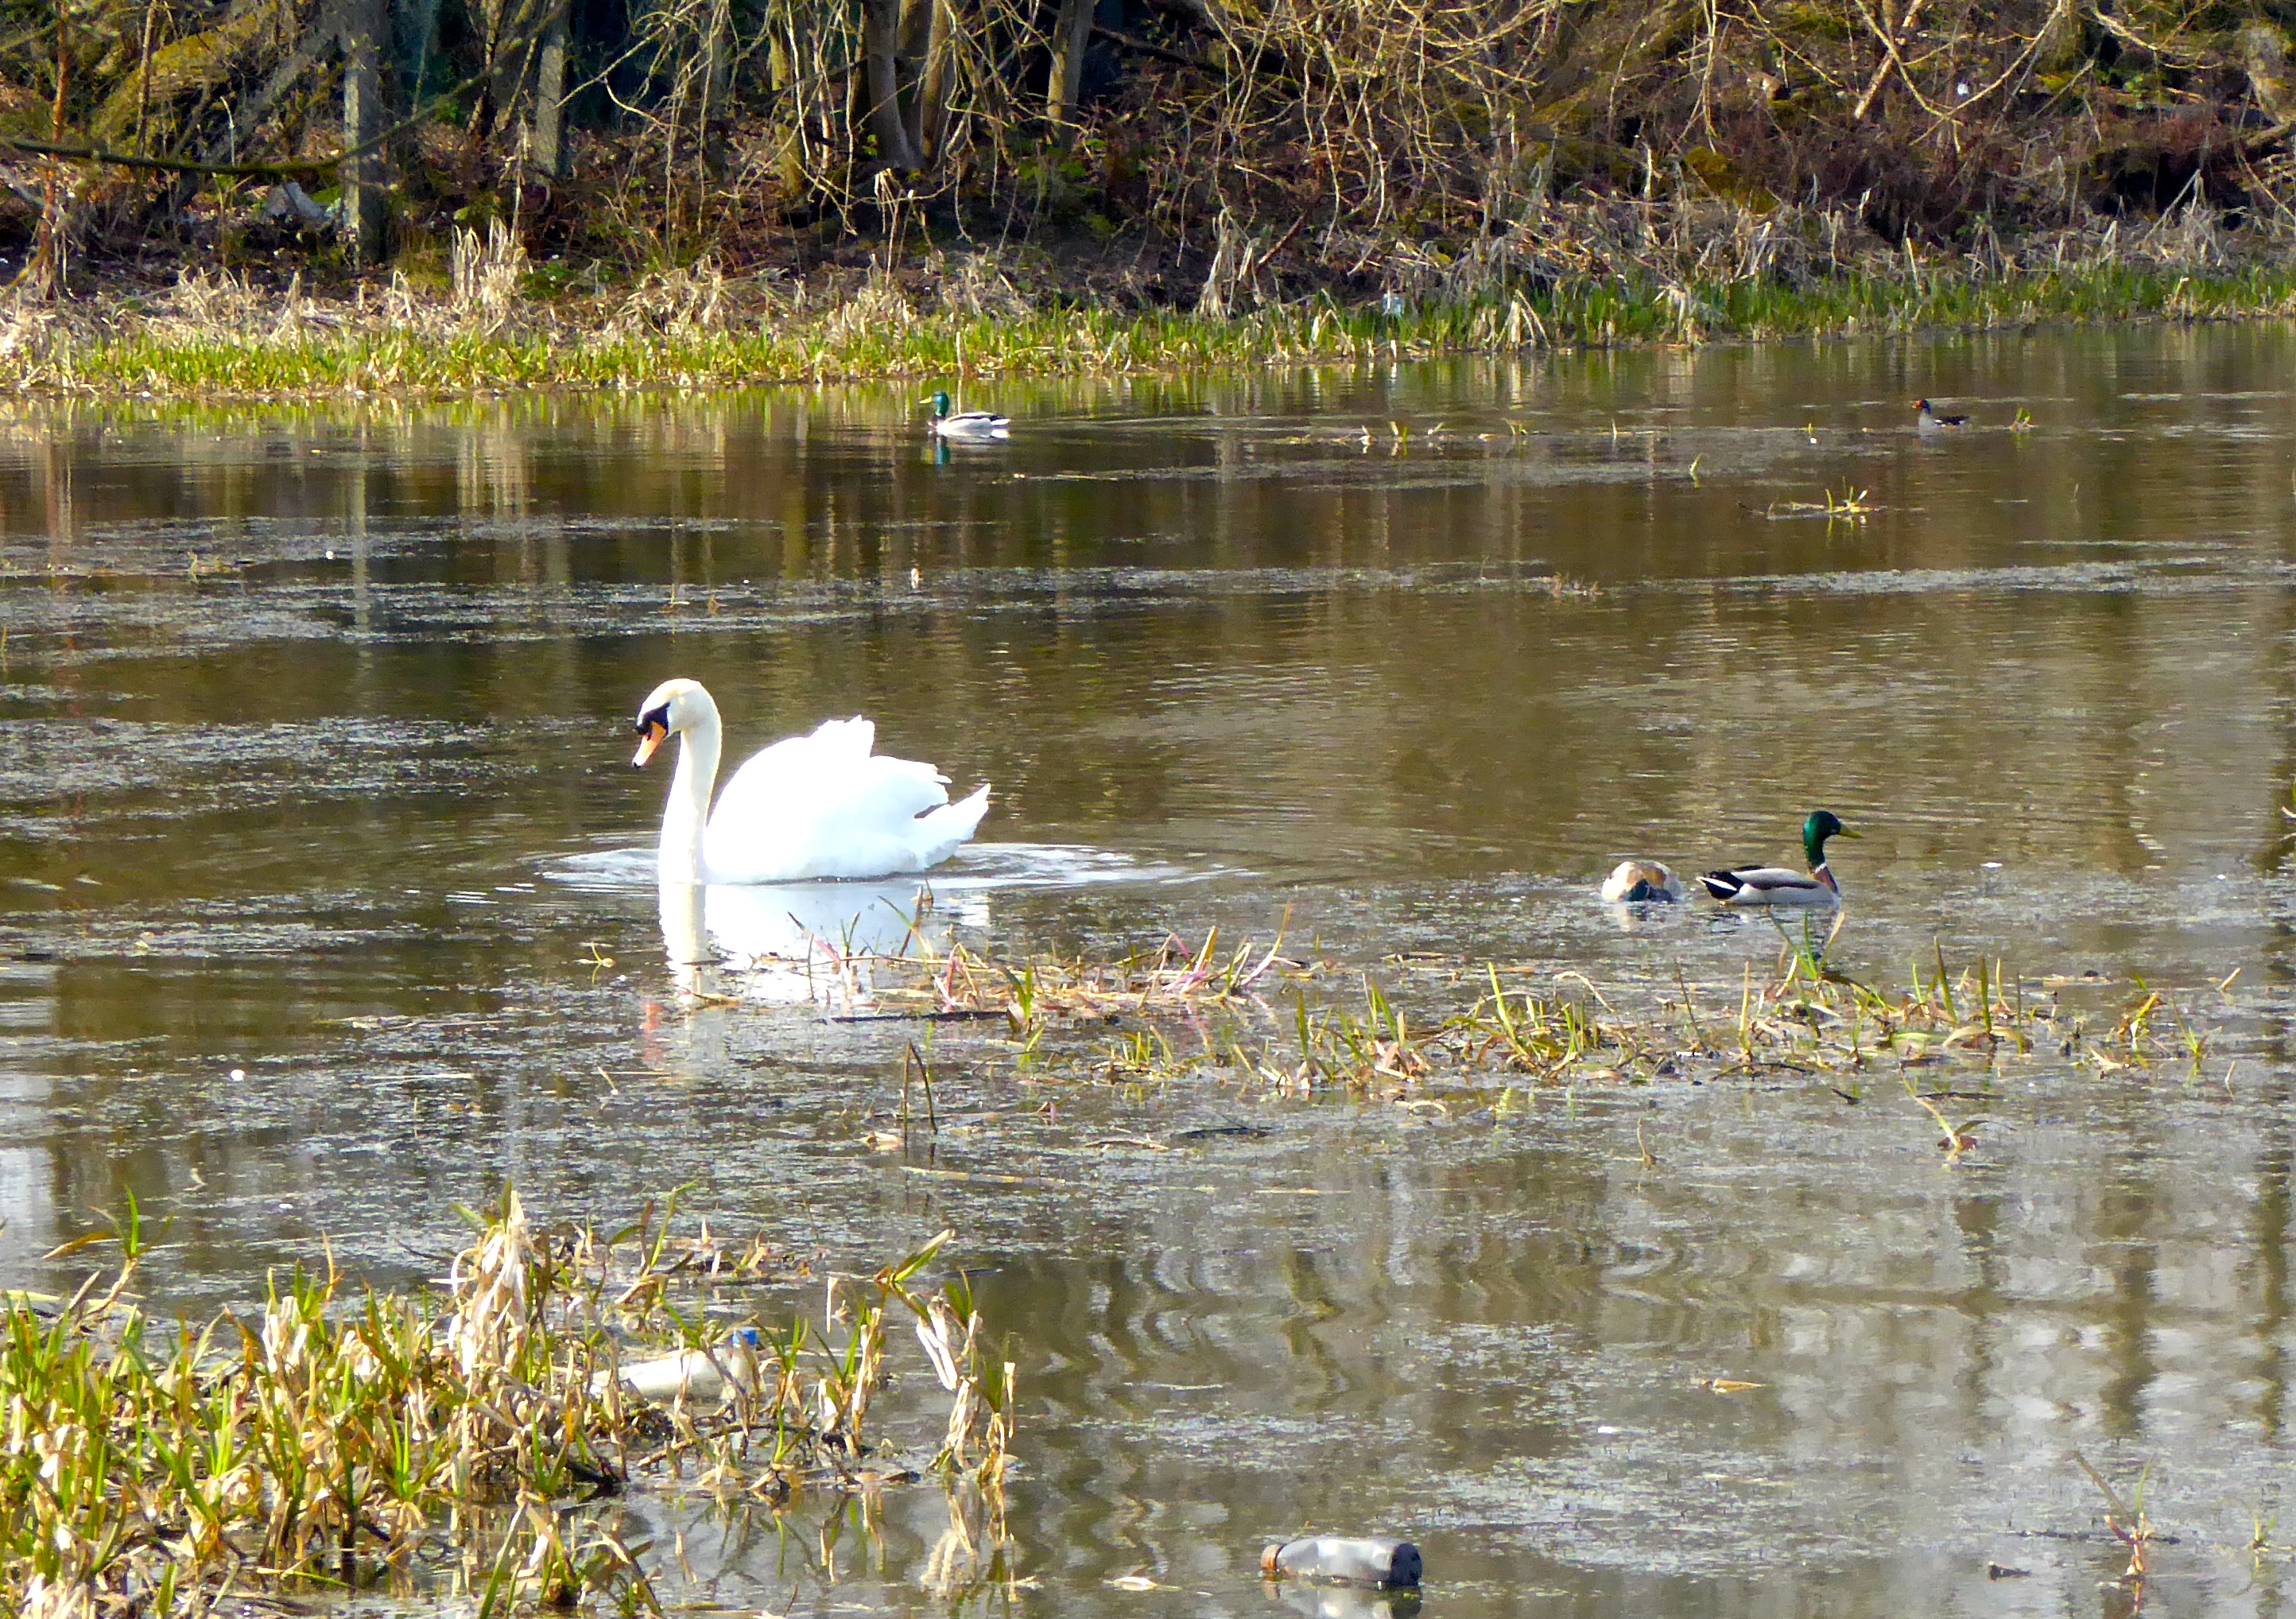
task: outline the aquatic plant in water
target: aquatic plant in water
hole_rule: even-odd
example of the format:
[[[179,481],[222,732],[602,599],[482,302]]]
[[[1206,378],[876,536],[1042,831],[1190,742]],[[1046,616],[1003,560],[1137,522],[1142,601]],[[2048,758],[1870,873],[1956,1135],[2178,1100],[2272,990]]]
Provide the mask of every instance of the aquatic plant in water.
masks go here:
[[[1152,949],[1105,958],[1038,957],[1001,963],[957,944],[941,954],[919,937],[899,956],[870,959],[872,1019],[1004,1019],[1015,1065],[1037,1081],[1152,1086],[1203,1078],[1267,1096],[1382,1100],[1442,1114],[1513,1097],[1519,1088],[1799,1073],[1826,1078],[1847,1096],[1884,1059],[1898,1072],[1948,1060],[1992,1064],[2013,1056],[2112,1071],[2179,1060],[2196,1073],[2210,1040],[2172,995],[2137,982],[2125,1005],[2105,982],[2027,980],[1991,957],[1950,971],[1939,946],[1933,968],[1912,962],[1906,989],[1890,990],[1846,975],[1824,959],[1833,932],[1812,916],[1798,937],[1783,925],[1776,976],[1758,981],[1750,966],[1742,983],[1599,988],[1583,975],[1535,966],[1418,954],[1392,957],[1377,972],[1286,956],[1283,938],[1224,946],[1215,927],[1193,947],[1173,934]],[[1943,1146],[1956,1158],[1973,1138],[1939,1115]]]
[[[627,1490],[677,1487],[777,1505],[813,1485],[840,1486],[864,1465],[885,1466],[868,1415],[885,1375],[894,1319],[910,1319],[937,1384],[953,1399],[943,1442],[924,1468],[988,1502],[988,1539],[1001,1538],[1001,1480],[1011,1454],[1015,1366],[989,1353],[969,1287],[961,1276],[935,1294],[916,1287],[950,1232],[862,1279],[833,1279],[825,1314],[729,1338],[708,1308],[726,1288],[800,1278],[811,1271],[760,1240],[733,1249],[709,1237],[673,1237],[668,1208],[612,1234],[538,1230],[508,1189],[481,1217],[443,1293],[368,1293],[355,1302],[335,1265],[275,1280],[259,1316],[164,1324],[144,1311],[130,1290],[151,1249],[134,1201],[112,1231],[68,1245],[116,1245],[119,1262],[62,1301],[10,1295],[0,1325],[0,1409],[10,1440],[0,1466],[0,1594],[13,1611],[54,1619],[103,1614],[202,1615],[231,1597],[298,1584],[460,1591],[488,1614],[603,1593],[626,1609],[660,1611],[645,1565],[607,1519],[569,1509]],[[626,1383],[627,1353],[668,1348],[701,1356],[720,1372],[717,1401],[682,1379],[660,1406],[640,1399]]]

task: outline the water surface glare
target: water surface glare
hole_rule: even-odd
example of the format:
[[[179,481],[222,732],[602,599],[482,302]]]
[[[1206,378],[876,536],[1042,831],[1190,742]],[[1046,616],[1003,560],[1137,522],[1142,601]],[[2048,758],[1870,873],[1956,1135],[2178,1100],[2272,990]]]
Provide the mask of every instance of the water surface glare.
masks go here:
[[[2259,325],[1708,350],[969,390],[1017,420],[1010,442],[934,451],[909,389],[203,411],[14,406],[0,434],[0,1272],[51,1287],[73,1273],[39,1257],[131,1192],[170,1225],[148,1280],[158,1303],[201,1309],[260,1298],[266,1267],[333,1252],[379,1282],[432,1276],[468,1203],[509,1178],[544,1215],[615,1222],[676,1183],[713,1220],[865,1269],[950,1224],[1021,1373],[1016,1606],[1064,1615],[1317,1613],[1254,1577],[1261,1541],[1306,1530],[1404,1533],[1426,1549],[1428,1614],[2128,1613],[2080,1455],[2125,1482],[2151,1457],[2156,1612],[2273,1615],[2286,1603],[2292,1123],[2290,793],[2296,759],[2296,329]],[[650,870],[665,776],[627,767],[636,702],[673,673],[703,680],[726,713],[730,758],[830,716],[873,715],[883,747],[996,791],[981,842],[935,876],[937,935],[1008,956],[1271,932],[1423,1002],[1444,992],[1423,951],[1648,986],[1771,972],[1777,933],[1702,907],[1621,919],[1593,891],[1625,854],[1698,867],[1792,855],[1803,813],[1822,803],[1864,836],[1834,851],[1852,906],[1836,959],[1863,979],[1987,951],[2027,974],[2169,985],[2211,1042],[2202,1064],[2118,1072],[2041,1063],[2001,1080],[1977,1148],[1951,1167],[1890,1065],[1848,1098],[1818,1074],[1539,1092],[1506,1114],[1271,1101],[1206,1079],[1149,1090],[1038,1084],[994,1024],[935,1030],[948,1126],[931,1160],[871,1148],[914,1029],[825,1021],[800,976],[758,974],[735,1004],[680,1007]],[[631,1510],[685,1538],[693,1599],[742,1612],[936,1611],[923,1573],[946,1517],[933,1490],[889,1491],[876,1537],[830,1572],[762,1527],[642,1500]],[[720,946],[774,940],[811,900],[750,894],[709,913]],[[1973,415],[1964,432],[1915,433],[1917,394]]]

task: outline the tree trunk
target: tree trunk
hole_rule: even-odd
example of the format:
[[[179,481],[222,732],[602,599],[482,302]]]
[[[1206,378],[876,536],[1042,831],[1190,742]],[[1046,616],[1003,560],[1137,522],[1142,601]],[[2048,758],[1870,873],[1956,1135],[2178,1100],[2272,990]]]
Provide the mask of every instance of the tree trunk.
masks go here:
[[[567,56],[566,6],[561,4],[554,11],[542,35],[529,143],[534,166],[545,183],[559,181],[569,173],[568,152],[563,126],[563,107]]]
[[[731,76],[732,22],[728,0],[711,0],[707,28],[705,70],[699,142],[704,165],[712,174],[722,173],[726,166],[725,110],[727,104]]]
[[[381,185],[385,155],[379,150],[367,150],[386,127],[381,100],[381,50],[385,0],[343,0],[340,40],[344,58],[342,144],[346,152],[355,153],[341,164],[342,229],[349,259],[358,266],[381,264],[387,255],[387,205]]]
[[[931,150],[925,135],[925,109],[922,80],[930,49],[938,0],[901,0],[897,47],[897,68],[901,88],[900,103],[906,133],[910,146],[918,155],[922,165],[931,161]]]
[[[931,0],[931,20],[922,78],[918,92],[920,149],[929,162],[938,163],[941,158],[948,119],[958,0]]]
[[[499,123],[508,126],[538,52],[537,26],[544,19],[543,0],[484,0],[476,10],[485,27],[487,70],[472,127],[473,151],[483,146]],[[348,0],[353,6],[367,0]]]
[[[42,209],[32,247],[12,284],[40,299],[55,299],[65,295],[72,190],[62,183],[63,166],[51,160],[43,166]],[[64,132],[63,119],[70,78],[68,12],[60,4],[55,19],[55,86],[50,130],[50,141],[61,144]]]
[[[1095,0],[1062,0],[1055,26],[1046,118],[1058,129],[1069,130],[1074,124],[1085,53],[1095,12]]]
[[[863,0],[864,45],[866,60],[865,86],[867,125],[875,136],[880,158],[892,168],[912,173],[922,168],[922,159],[911,142],[900,110],[898,66],[899,0]]]

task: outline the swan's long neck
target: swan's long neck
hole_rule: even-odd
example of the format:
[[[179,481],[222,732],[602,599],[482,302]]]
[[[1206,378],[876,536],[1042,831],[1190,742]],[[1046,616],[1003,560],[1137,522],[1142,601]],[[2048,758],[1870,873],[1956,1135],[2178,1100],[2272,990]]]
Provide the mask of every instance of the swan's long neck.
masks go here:
[[[702,867],[702,840],[721,752],[721,725],[714,705],[705,707],[701,719],[680,733],[679,754],[662,820],[658,856],[658,870],[660,882],[705,882]]]

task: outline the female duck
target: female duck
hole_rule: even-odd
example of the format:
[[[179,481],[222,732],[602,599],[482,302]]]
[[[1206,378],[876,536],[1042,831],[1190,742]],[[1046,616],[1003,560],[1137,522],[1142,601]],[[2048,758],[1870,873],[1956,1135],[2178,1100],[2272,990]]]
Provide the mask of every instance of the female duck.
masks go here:
[[[642,768],[668,736],[680,737],[679,753],[660,829],[658,873],[664,883],[754,883],[878,877],[922,870],[944,860],[972,836],[988,805],[986,784],[958,803],[948,802],[947,779],[929,764],[873,754],[873,724],[865,719],[825,722],[809,735],[783,739],[744,762],[710,804],[723,744],[719,711],[709,693],[693,679],[672,679],[657,687],[642,703],[636,727],[641,740],[632,764]]]
[[[935,412],[931,425],[932,431],[944,439],[990,439],[1008,437],[1009,418],[986,411],[953,412],[950,396],[943,390],[931,397]]]
[[[1805,851],[1810,869],[1808,875],[1778,867],[1747,867],[1703,873],[1699,880],[1708,893],[1723,905],[1740,907],[1775,906],[1832,908],[1841,904],[1841,888],[1828,867],[1824,852],[1825,841],[1835,835],[1854,837],[1832,812],[1820,809],[1808,815],[1802,828]]]
[[[1618,865],[1602,885],[1601,897],[1606,903],[1674,902],[1681,899],[1683,892],[1678,877],[1663,863],[1631,859]]]

